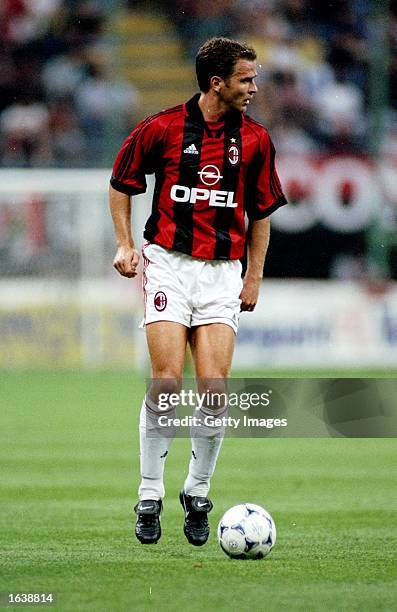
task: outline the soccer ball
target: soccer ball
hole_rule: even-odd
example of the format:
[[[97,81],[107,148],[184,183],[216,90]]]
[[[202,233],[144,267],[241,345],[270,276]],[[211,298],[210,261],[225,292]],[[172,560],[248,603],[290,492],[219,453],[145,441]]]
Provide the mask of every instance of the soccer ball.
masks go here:
[[[272,549],[276,541],[276,526],[271,516],[265,509],[258,505],[251,503],[243,503],[233,507],[226,511],[219,523],[218,528],[218,540],[222,549],[229,557],[237,559],[261,559],[267,556]]]

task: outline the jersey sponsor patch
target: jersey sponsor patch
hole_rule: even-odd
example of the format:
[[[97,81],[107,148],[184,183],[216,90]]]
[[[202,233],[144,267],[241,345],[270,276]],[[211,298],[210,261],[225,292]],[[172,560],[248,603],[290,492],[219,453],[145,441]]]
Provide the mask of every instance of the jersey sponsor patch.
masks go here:
[[[239,163],[240,159],[240,152],[238,146],[235,144],[231,144],[228,149],[228,159],[229,163],[233,166],[235,166]]]
[[[223,176],[221,174],[218,167],[215,165],[209,164],[204,166],[202,170],[198,171],[197,175],[198,174],[203,184],[209,186],[213,186],[218,183]]]
[[[159,291],[155,294],[154,299],[154,305],[157,311],[160,312],[164,311],[167,305],[167,299],[166,295],[163,291]]]
[[[194,204],[199,201],[208,201],[209,206],[233,208],[237,207],[238,203],[233,201],[235,193],[223,190],[219,190],[198,188],[190,188],[183,185],[173,185],[170,192],[170,196],[174,202],[180,203],[184,203],[188,202]]]

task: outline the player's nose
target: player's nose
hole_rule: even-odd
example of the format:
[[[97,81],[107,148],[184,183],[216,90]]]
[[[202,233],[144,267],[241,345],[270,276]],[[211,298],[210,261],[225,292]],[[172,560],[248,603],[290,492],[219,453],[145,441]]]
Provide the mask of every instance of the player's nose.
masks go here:
[[[255,94],[258,90],[258,88],[255,82],[253,81],[251,84],[249,92],[251,96],[252,95]]]

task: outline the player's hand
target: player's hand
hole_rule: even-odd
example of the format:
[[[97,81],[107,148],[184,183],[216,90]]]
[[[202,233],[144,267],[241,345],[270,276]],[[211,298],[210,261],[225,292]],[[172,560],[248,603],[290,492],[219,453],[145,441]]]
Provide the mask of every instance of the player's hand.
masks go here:
[[[139,255],[138,251],[134,247],[128,246],[120,246],[117,251],[113,262],[113,266],[119,273],[121,275],[128,278],[134,278],[137,274],[137,268],[139,261]]]
[[[256,278],[245,277],[243,283],[243,288],[241,292],[239,297],[241,301],[240,311],[253,311],[257,303],[261,284],[262,279],[260,278],[256,279]]]

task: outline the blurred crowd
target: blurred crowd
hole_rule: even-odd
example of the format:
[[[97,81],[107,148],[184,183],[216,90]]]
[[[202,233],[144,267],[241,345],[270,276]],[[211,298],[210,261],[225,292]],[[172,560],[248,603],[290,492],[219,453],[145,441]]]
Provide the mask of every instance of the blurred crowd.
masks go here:
[[[373,17],[374,6],[387,4],[377,0],[335,0],[324,2],[314,2],[308,0],[202,0],[178,0],[172,3],[172,14],[192,56],[199,45],[209,36],[222,34],[250,42],[258,52],[259,75],[258,82],[260,86],[254,107],[249,112],[268,127],[279,152],[303,153],[316,151],[345,152],[366,152],[370,137],[368,116],[371,54],[375,43],[378,47],[376,24]],[[383,126],[388,129],[388,135],[382,143],[383,149],[397,151],[397,2],[392,0],[382,35],[386,36],[391,50],[389,79],[385,86],[385,95],[390,96],[391,110],[382,117]],[[171,7],[171,2],[164,2],[164,6]]]
[[[58,167],[83,166],[100,166],[104,165],[103,152],[108,129],[114,117],[128,128],[133,120],[137,102],[137,95],[133,85],[113,80],[106,40],[106,2],[97,0],[0,0],[0,164],[4,166],[54,166]]]
[[[188,54],[193,58],[198,46],[207,38],[214,35],[233,36],[252,43],[258,51],[259,92],[249,112],[269,128],[279,152],[308,153],[320,151],[341,152],[364,152],[369,149],[370,137],[368,116],[370,65],[376,27],[371,12],[376,3],[371,0],[336,0],[314,3],[308,0],[202,0],[150,1],[129,0],[124,3],[129,10],[167,10],[185,43]],[[104,155],[107,133],[117,119],[119,130],[127,132],[136,117],[138,95],[132,83],[114,80],[109,51],[105,35],[111,0],[1,0],[0,8],[0,164],[4,166],[84,166],[107,165]],[[380,145],[385,152],[397,153],[397,1],[391,0],[385,35],[390,43],[390,67],[385,94],[389,96],[390,106],[382,118],[385,136]]]

